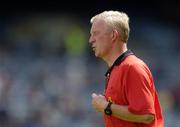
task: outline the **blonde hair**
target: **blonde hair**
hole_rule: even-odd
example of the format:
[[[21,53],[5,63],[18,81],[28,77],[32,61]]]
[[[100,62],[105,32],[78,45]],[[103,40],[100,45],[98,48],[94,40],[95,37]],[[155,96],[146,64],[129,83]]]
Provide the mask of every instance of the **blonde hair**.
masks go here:
[[[129,26],[129,18],[127,14],[123,12],[115,11],[105,11],[103,12],[98,14],[92,17],[90,21],[92,23],[97,19],[105,21],[105,23],[107,23],[111,28],[111,29],[115,30],[113,29],[117,30],[120,35],[123,42],[127,43],[129,36],[130,29]]]

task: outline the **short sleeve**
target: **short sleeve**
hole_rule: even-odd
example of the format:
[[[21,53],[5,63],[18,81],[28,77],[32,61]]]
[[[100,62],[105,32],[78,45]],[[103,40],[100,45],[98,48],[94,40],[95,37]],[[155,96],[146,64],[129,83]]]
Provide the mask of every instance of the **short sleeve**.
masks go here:
[[[135,64],[135,65],[130,66],[128,72],[126,83],[126,93],[129,105],[128,108],[130,112],[138,114],[155,114],[154,103],[154,85],[150,76],[150,72],[148,71],[147,66],[139,64]]]

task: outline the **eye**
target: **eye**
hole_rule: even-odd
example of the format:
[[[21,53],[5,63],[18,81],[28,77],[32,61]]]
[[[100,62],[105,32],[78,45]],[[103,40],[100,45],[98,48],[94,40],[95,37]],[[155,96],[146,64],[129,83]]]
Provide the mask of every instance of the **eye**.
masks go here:
[[[99,34],[98,33],[100,32],[97,31],[93,32],[94,37],[95,36]]]

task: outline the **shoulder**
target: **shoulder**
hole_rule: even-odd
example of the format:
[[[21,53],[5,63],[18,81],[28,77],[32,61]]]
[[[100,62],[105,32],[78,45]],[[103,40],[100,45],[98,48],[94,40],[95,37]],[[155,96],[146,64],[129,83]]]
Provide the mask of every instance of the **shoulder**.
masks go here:
[[[135,55],[131,55],[129,56],[122,62],[122,66],[132,67],[135,66],[143,66],[143,65],[147,66],[145,62],[141,59],[135,56]]]
[[[150,72],[149,68],[145,62],[141,59],[135,56],[136,55],[130,55],[132,56],[128,56],[122,63],[122,66],[120,66],[126,70],[138,72],[145,72],[143,71],[147,72]]]

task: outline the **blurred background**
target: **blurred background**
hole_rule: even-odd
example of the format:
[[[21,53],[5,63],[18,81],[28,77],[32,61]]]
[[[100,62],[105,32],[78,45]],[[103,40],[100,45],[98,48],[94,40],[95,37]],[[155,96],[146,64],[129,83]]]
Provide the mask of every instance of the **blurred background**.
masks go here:
[[[100,93],[104,90],[105,79],[104,75],[107,69],[106,64],[102,61],[95,57],[88,43],[90,27],[90,18],[96,14],[106,10],[117,10],[126,12],[130,18],[130,26],[131,30],[128,47],[133,50],[136,55],[145,61],[150,68],[153,74],[156,86],[163,109],[163,113],[165,120],[165,127],[180,127],[180,72],[180,13],[179,3],[168,2],[164,1],[154,2],[146,2],[114,1],[110,0],[108,1],[88,1],[80,2],[76,1],[42,2],[33,1],[15,2],[6,2],[0,4],[0,127],[102,127],[104,126],[101,114],[95,112],[91,106],[91,95],[93,92]]]

